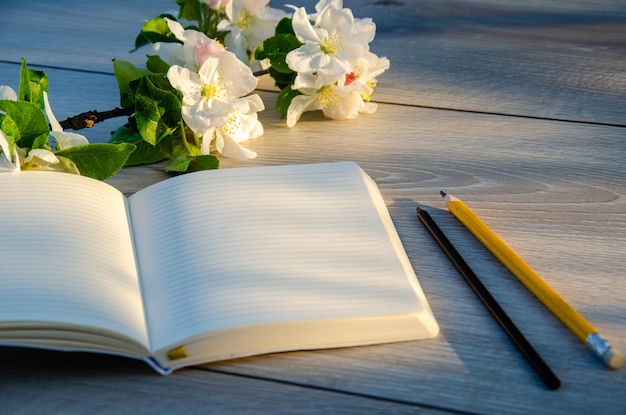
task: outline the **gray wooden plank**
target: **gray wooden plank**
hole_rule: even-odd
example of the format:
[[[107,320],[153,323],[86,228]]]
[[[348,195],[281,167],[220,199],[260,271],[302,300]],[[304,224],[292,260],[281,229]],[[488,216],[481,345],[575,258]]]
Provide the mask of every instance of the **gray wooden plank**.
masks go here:
[[[106,356],[76,355],[72,356],[62,353],[9,349],[4,351],[1,360],[4,368],[0,376],[0,393],[3,414],[153,414],[157,413],[178,414],[201,413],[257,414],[261,413],[276,414],[351,414],[357,413],[386,414],[450,414],[448,411],[357,395],[330,391],[260,379],[254,379],[228,374],[190,369],[181,376],[175,374],[165,378],[155,374],[142,363]]]
[[[359,162],[378,182],[400,234],[442,328],[442,335],[437,340],[376,347],[253,358],[217,366],[225,370],[256,374],[312,384],[339,384],[346,389],[419,402],[446,402],[449,408],[484,413],[528,413],[540,408],[545,413],[585,413],[596,410],[618,413],[624,410],[619,391],[625,387],[623,373],[608,371],[492,258],[444,210],[438,191],[442,188],[465,199],[510,245],[620,348],[624,350],[623,286],[619,271],[624,253],[624,197],[626,172],[622,163],[624,128],[575,124],[383,106],[377,114],[346,123],[321,122],[314,114],[293,130],[286,129],[271,113],[263,120],[268,129],[265,136],[247,144],[259,153],[259,159],[243,164],[224,160],[224,166],[291,163],[349,158]],[[418,202],[430,209],[530,340],[563,380],[563,388],[555,393],[547,391],[454,271],[415,219],[414,209]],[[416,119],[417,127],[405,122]]]
[[[391,69],[379,78],[379,84],[373,100],[431,107],[625,125],[624,106],[626,87],[623,74],[626,63],[626,5],[621,1],[535,1],[529,2],[497,0],[487,1],[346,1],[345,5],[352,8],[356,16],[373,17],[378,27],[377,36],[372,45],[373,52],[391,58]],[[78,8],[66,0],[51,3],[38,0],[28,0],[5,6],[0,17],[0,35],[3,39],[2,60],[17,62],[23,57],[36,64],[112,72],[111,58],[124,58],[138,63],[144,61],[141,54],[127,54],[143,20],[173,7],[174,2],[163,0],[157,2],[139,1],[130,3],[117,0],[104,4],[87,3]],[[311,10],[316,1],[302,0],[294,2],[271,1],[274,8],[286,3],[306,6]],[[91,20],[85,16],[99,16]]]
[[[401,400],[459,410],[487,413],[591,413],[623,413],[624,372],[608,372],[596,361],[445,212],[438,192],[441,188],[462,197],[535,268],[621,349],[625,351],[623,289],[620,272],[624,253],[624,202],[625,186],[623,128],[548,122],[382,105],[377,114],[346,123],[319,122],[317,115],[306,116],[296,129],[287,129],[271,110],[272,95],[267,93],[268,109],[261,117],[266,129],[265,136],[246,145],[259,151],[259,159],[245,164],[224,160],[224,166],[353,159],[361,164],[379,183],[404,243],[442,327],[442,335],[433,341],[327,351],[281,354],[209,365],[214,370]],[[391,57],[394,70],[380,79],[378,99],[422,105],[560,118],[575,113],[575,119],[614,123],[623,91],[619,73],[622,32],[616,33],[610,15],[620,22],[621,10],[612,2],[528,2],[527,6],[491,1],[465,8],[454,2],[404,2],[400,11],[397,2],[367,2],[364,6],[378,8],[379,35],[374,46],[393,52],[399,42],[413,42],[413,32],[394,23],[420,22],[414,40],[419,55]],[[216,386],[221,399],[236,399],[235,384],[219,389],[220,380],[192,370],[175,374],[186,389],[184,396],[171,399],[166,384],[143,368],[127,377],[105,371],[89,357],[77,364],[88,366],[64,377],[74,357],[53,369],[38,366],[49,355],[34,353],[32,368],[23,365],[15,353],[5,359],[10,370],[0,384],[0,393],[26,405],[43,392],[31,383],[41,378],[48,379],[42,404],[107,413],[106,402],[139,387],[143,397],[128,403],[155,412],[159,403],[147,398],[163,394],[175,409],[200,408],[210,402],[199,399]],[[554,368],[565,384],[559,392],[547,392],[438,251],[413,216],[417,201],[429,208],[538,350]],[[59,118],[87,109],[117,105],[116,85],[111,76],[50,70],[52,105]],[[108,45],[102,48],[104,59],[83,56],[84,47],[62,48],[64,62],[44,48],[76,44],[75,31],[46,33],[62,41],[32,49],[56,65],[108,71],[111,51],[127,51],[119,45],[137,32],[133,14],[124,9],[100,9],[102,26],[112,22],[123,30],[108,34]],[[159,165],[124,170],[110,181],[128,194],[166,176]],[[280,396],[282,389],[244,382],[244,397]],[[84,132],[92,141],[104,141],[116,122]],[[299,406],[300,389],[286,390],[279,409]],[[16,65],[0,64],[0,85],[16,74]],[[342,406],[340,401],[322,394],[314,399],[330,399],[328,408],[360,408],[361,401]],[[102,365],[124,372],[130,363],[113,359]],[[61,16],[53,25],[65,28],[76,22]],[[19,27],[0,25],[2,39],[16,39],[4,34]],[[37,22],[38,13],[31,9],[25,21]],[[545,56],[554,57],[558,62],[541,63]],[[53,6],[38,9],[54,16]],[[577,20],[593,23],[593,27],[577,24]],[[255,410],[252,402],[240,412]],[[257,408],[270,409],[265,399]],[[12,49],[3,47],[1,59]],[[486,74],[473,68],[488,67]],[[554,18],[559,26],[547,27]],[[98,7],[86,6],[90,14]]]
[[[376,16],[378,31],[373,47],[392,55],[392,76],[381,76],[376,99],[390,102],[493,113],[515,114],[528,116],[622,124],[626,123],[622,110],[626,88],[621,75],[626,60],[626,35],[623,29],[626,19],[626,7],[623,2],[576,2],[546,1],[540,2],[492,1],[471,2],[449,0],[433,2],[369,2],[361,6],[351,2],[363,16]]]
[[[626,409],[620,395],[626,386],[625,373],[606,370],[445,211],[438,191],[443,189],[462,198],[557,290],[622,350],[626,350],[625,287],[621,271],[626,243],[626,167],[623,163],[625,128],[426,109],[383,104],[374,115],[364,115],[355,121],[335,122],[323,120],[318,114],[306,114],[296,127],[289,130],[272,109],[274,93],[262,93],[268,109],[259,115],[266,131],[262,137],[245,144],[259,153],[258,158],[244,163],[223,159],[222,167],[311,162],[348,159],[358,162],[377,182],[443,332],[434,340],[338,350],[277,354],[209,365],[212,370],[376,397],[454,411],[484,413],[590,413],[622,413]],[[415,217],[417,203],[429,209],[520,328],[564,382],[561,390],[549,393],[439,251]],[[35,365],[24,367],[11,355],[4,360],[10,369],[3,385],[14,385],[3,394],[27,401],[35,394],[24,378],[49,378],[47,394],[63,393],[68,378],[100,399],[121,395],[139,383],[147,391],[163,392],[168,382],[141,368],[139,374],[112,375],[96,363],[83,373],[66,375],[64,365],[38,368],[47,355],[34,354]],[[71,71],[50,71],[51,88],[61,87],[67,90],[57,102],[58,91],[51,91],[52,106],[59,117],[76,108],[85,85],[104,102],[115,102],[117,94],[112,76]],[[162,165],[125,169],[109,181],[128,194],[166,177]],[[186,388],[186,397],[206,394],[214,374],[204,375],[194,369],[174,374]],[[114,372],[127,370],[127,360],[106,360]],[[106,138],[106,131],[82,130],[93,142]],[[0,75],[14,72],[18,66],[0,63]],[[87,395],[75,407],[89,406],[93,396]],[[279,405],[290,409],[293,401],[290,396]],[[252,382],[250,388],[260,388],[259,395],[270,392]],[[159,404],[140,401],[154,410]],[[78,366],[91,360],[85,357]]]

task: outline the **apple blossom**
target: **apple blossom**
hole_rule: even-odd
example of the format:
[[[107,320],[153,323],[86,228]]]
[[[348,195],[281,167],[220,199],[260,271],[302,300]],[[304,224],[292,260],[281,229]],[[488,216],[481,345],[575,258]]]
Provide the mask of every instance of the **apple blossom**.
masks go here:
[[[225,9],[226,19],[223,19],[218,25],[218,30],[228,32],[224,39],[225,46],[241,60],[250,66],[250,54],[266,39],[273,35],[276,25],[287,14],[281,10],[272,8],[268,6],[269,0],[232,0],[226,5]]]
[[[336,77],[307,74],[299,74],[292,88],[296,89],[303,94],[294,97],[289,106],[287,113],[287,127],[293,127],[299,119],[303,112],[321,110],[326,117],[337,120],[353,119],[357,117],[359,112],[373,112],[374,108],[365,104],[361,95],[369,91],[367,87],[359,82],[347,82],[352,79],[346,76]]]
[[[225,51],[225,47],[217,41],[210,38],[205,34],[196,30],[190,29],[185,30],[179,22],[166,18],[164,18],[170,30],[181,43],[171,42],[159,42],[145,46],[152,49],[152,51],[160,56],[163,60],[171,65],[177,65],[196,70],[201,67],[207,57]]]
[[[370,19],[355,21],[351,10],[336,7],[342,2],[330,2],[316,15],[315,23],[311,24],[305,9],[299,8],[295,10],[292,21],[294,31],[302,46],[288,53],[286,61],[291,69],[299,73],[316,73],[324,75],[339,76],[353,71],[353,62],[369,49],[369,43],[373,40],[375,33],[375,25]]]
[[[239,142],[260,136],[263,130],[256,113],[264,109],[263,103],[258,95],[246,96],[256,88],[257,80],[250,69],[231,52],[224,52],[217,55],[209,56],[197,72],[174,64],[168,71],[167,76],[171,85],[183,94],[182,104],[182,118],[197,137],[202,137],[201,152],[208,155],[212,148],[228,157],[242,159],[253,158],[256,154],[242,147]]]

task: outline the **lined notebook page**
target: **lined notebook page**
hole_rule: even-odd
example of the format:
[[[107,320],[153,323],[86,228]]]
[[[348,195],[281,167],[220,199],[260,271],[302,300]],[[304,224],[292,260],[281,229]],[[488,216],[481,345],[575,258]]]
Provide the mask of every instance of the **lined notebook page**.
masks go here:
[[[423,310],[414,290],[415,276],[403,266],[371,199],[361,169],[353,163],[330,163],[319,165],[257,167],[212,171],[185,175],[159,183],[141,191],[129,198],[137,252],[153,348],[158,349],[174,342],[208,331],[228,327],[264,323],[405,314]]]
[[[50,172],[34,172],[0,173],[0,209],[2,233],[0,240],[0,321],[56,322],[89,326],[115,331],[136,339],[147,347],[147,337],[137,273],[127,218],[124,196],[114,188],[98,181],[70,174]]]

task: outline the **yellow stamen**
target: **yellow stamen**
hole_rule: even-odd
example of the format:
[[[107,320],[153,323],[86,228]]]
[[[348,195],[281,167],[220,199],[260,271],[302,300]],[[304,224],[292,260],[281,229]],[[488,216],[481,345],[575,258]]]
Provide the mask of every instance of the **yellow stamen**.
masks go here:
[[[223,77],[218,77],[217,82],[213,84],[202,84],[201,87],[200,93],[202,97],[209,101],[213,100],[217,98],[224,98],[225,93],[223,81]]]
[[[246,28],[246,29],[250,28],[251,21],[252,17],[251,13],[246,9],[244,9],[238,16],[237,21],[236,19],[235,25],[241,28]]]
[[[317,98],[323,108],[328,108],[335,105],[338,98],[338,96],[330,85],[326,85],[321,88],[317,91]]]
[[[376,82],[370,81],[366,83],[366,85],[369,89],[369,91],[367,92],[362,92],[361,95],[366,102],[369,102],[371,98],[372,93],[373,93],[375,88],[377,84],[375,83]]]
[[[344,49],[341,43],[342,36],[335,33],[325,38],[320,47],[322,51],[326,54],[336,54],[338,50]]]
[[[222,133],[224,136],[233,138],[237,135],[241,128],[241,121],[236,113],[231,113],[226,124],[221,127]]]

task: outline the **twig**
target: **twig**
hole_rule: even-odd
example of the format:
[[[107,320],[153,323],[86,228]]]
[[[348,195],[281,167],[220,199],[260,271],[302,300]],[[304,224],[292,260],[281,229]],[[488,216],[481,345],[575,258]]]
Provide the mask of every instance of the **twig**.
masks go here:
[[[60,122],[62,128],[65,129],[79,130],[85,128],[91,128],[97,123],[108,119],[123,116],[131,116],[134,112],[134,105],[126,108],[121,108],[117,107],[111,110],[100,112],[94,110],[92,111],[88,111],[66,119]]]
[[[95,110],[82,113],[68,118],[60,122],[62,128],[76,130],[93,127],[97,123],[112,118],[123,116],[131,116],[135,111],[134,105],[126,108],[121,108],[117,107],[111,110],[99,112]],[[261,70],[253,73],[254,76],[258,77],[267,74],[269,70]]]

